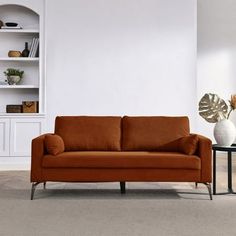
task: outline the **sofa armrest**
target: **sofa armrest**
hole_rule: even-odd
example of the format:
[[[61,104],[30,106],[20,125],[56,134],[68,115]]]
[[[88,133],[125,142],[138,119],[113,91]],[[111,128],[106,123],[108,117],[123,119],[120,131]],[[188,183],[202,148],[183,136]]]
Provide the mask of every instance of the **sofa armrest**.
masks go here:
[[[44,141],[46,134],[44,134],[42,135],[37,137],[32,140],[31,151],[31,182],[41,182],[42,180],[42,167],[41,169],[42,163],[42,159],[46,151],[44,143]]]
[[[211,183],[212,181],[212,141],[208,138],[204,136],[197,134],[199,141],[197,153],[198,155],[201,159],[201,181]]]

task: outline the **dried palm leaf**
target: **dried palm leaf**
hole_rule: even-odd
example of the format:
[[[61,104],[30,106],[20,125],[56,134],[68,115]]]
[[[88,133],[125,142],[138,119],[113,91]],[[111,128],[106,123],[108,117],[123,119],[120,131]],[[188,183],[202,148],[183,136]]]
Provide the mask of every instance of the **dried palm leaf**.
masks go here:
[[[222,119],[227,118],[228,108],[228,106],[224,100],[220,98],[217,94],[213,94],[209,93],[210,94],[205,94],[202,98],[199,103],[199,113],[207,122],[211,123],[215,123]]]

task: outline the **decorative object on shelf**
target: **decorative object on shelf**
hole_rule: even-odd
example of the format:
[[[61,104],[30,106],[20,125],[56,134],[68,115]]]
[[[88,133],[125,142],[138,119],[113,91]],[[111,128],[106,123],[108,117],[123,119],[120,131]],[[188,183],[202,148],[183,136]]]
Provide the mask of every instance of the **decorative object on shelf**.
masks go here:
[[[4,25],[2,21],[0,19],[0,30],[3,25]]]
[[[8,27],[17,27],[18,25],[18,23],[12,22],[7,22],[4,24]]]
[[[12,68],[8,68],[4,73],[7,78],[7,81],[9,85],[15,85],[20,82],[23,77],[24,71],[21,71],[17,69]]]
[[[22,27],[17,25],[19,24],[18,23],[12,22],[6,22],[4,26],[1,27],[1,29],[11,29],[9,30],[14,29],[22,29]]]
[[[22,51],[21,56],[24,57],[28,57],[29,55],[28,42],[25,42],[25,49]]]
[[[21,57],[21,52],[19,51],[10,50],[8,53],[8,57]]]
[[[38,103],[39,105],[38,101],[23,101],[22,103],[23,109],[23,113],[38,113]]]
[[[236,135],[236,129],[234,125],[229,119],[231,112],[236,109],[236,95],[232,95],[230,100],[229,102],[230,108],[227,104],[227,103],[216,94],[214,94],[208,93],[203,96],[199,103],[199,112],[200,116],[204,118],[207,122],[212,123],[216,123],[214,129],[214,136],[217,143],[218,144],[222,146],[231,146],[233,143],[235,139]]]
[[[6,112],[9,113],[22,113],[22,105],[7,105],[6,108]]]

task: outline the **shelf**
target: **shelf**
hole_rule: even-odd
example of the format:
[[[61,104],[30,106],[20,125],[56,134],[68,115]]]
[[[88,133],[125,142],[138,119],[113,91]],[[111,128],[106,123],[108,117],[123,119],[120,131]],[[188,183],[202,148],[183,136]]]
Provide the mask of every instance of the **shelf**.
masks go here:
[[[45,117],[45,114],[43,113],[12,113],[0,112],[0,117],[23,117],[21,118],[26,117]]]
[[[38,89],[39,87],[38,86],[30,85],[0,85],[0,89]]]
[[[26,58],[22,57],[0,57],[0,61],[15,61],[28,62],[35,61],[35,62],[39,61],[39,59],[37,56],[36,58],[34,57],[30,58],[32,57],[24,57]]]
[[[39,33],[39,30],[37,29],[0,29],[0,33]]]

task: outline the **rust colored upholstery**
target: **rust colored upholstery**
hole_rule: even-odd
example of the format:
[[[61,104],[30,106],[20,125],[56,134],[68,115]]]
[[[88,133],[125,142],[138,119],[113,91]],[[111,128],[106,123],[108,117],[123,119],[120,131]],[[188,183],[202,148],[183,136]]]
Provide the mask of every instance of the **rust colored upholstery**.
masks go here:
[[[44,134],[32,140],[31,155],[32,160],[31,161],[31,181],[34,182],[40,182],[42,179],[42,160],[46,151],[45,142],[45,138],[46,134]]]
[[[65,151],[119,151],[121,148],[120,139],[121,141],[121,117],[97,117],[81,116],[77,117],[69,116],[57,117],[55,127],[55,133],[62,137],[65,145]]]
[[[45,145],[47,152],[48,153],[55,156],[56,155],[57,155],[64,152],[65,148],[63,140],[59,135],[53,134],[47,134],[45,137]]]
[[[154,151],[158,150],[158,148],[171,142],[182,137],[189,135],[189,121],[187,117],[131,117],[125,116],[122,120],[122,150],[127,151]]]
[[[201,170],[183,169],[155,169],[151,168],[141,169],[136,168],[128,169],[121,168],[119,169],[108,168],[104,169],[100,168],[79,168],[43,168],[41,181],[54,181],[77,182],[111,182],[118,181],[116,182],[125,181],[142,181],[176,182],[201,182]]]
[[[198,147],[198,136],[193,134],[192,135],[186,136],[173,141],[157,148],[158,151],[165,151],[180,152],[189,155],[194,155]]]
[[[196,135],[190,135],[186,137],[184,137],[179,139],[179,151],[184,153],[188,155],[192,155],[195,154],[196,151],[198,146],[198,136]]]
[[[201,135],[198,135],[199,142],[197,154],[201,159],[202,166],[201,169],[201,181],[204,182],[212,182],[212,144],[211,140]]]
[[[57,155],[56,157],[50,155],[45,155],[42,163],[42,167],[49,168],[113,168],[154,168],[166,169],[164,168],[173,169],[201,169],[201,161],[199,157],[195,156],[190,156],[183,154],[179,153],[165,152],[68,152]]]
[[[65,145],[65,151],[55,156],[49,154],[50,150],[46,148],[46,141],[47,134],[38,137],[32,140],[31,182],[62,181],[78,182],[91,181],[154,181],[205,182],[211,182],[211,140],[200,135],[190,135],[189,130],[189,122],[187,117],[123,117],[98,117],[74,116],[70,117],[57,117],[55,125],[55,133],[61,137]]]

